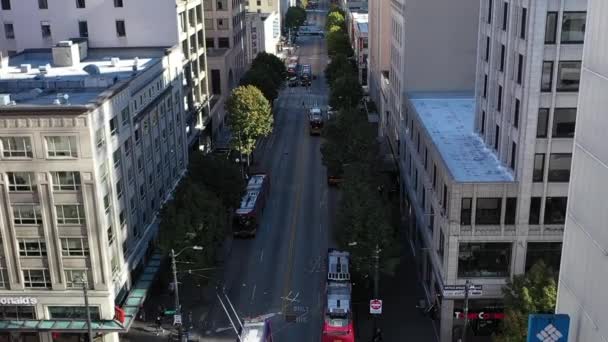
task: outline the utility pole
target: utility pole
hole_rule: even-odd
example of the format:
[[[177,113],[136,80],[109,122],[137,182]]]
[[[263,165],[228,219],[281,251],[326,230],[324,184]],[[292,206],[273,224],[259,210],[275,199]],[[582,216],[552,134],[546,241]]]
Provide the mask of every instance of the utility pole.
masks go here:
[[[373,257],[374,261],[374,299],[378,299],[379,297],[379,256],[380,250],[378,244],[376,244]],[[374,319],[373,320],[373,337],[376,333],[377,329],[377,315],[373,315]]]
[[[92,324],[90,310],[88,296],[88,283],[86,279],[84,279],[83,282],[83,291],[85,307],[87,324],[88,335],[88,340],[89,342],[93,342],[93,337]]]
[[[174,249],[171,249],[171,257],[172,269],[174,285],[175,314],[173,315],[180,315],[181,317],[181,310],[179,300],[179,288],[177,274],[176,259],[176,255]],[[179,329],[179,333],[180,339],[181,341],[182,331],[182,325],[180,322]]]
[[[468,316],[469,306],[468,308],[469,300],[469,289],[471,285],[470,281],[466,280],[465,286],[464,301],[464,317],[465,321],[464,322],[464,326],[461,337],[461,342],[466,342],[466,336],[468,325]]]

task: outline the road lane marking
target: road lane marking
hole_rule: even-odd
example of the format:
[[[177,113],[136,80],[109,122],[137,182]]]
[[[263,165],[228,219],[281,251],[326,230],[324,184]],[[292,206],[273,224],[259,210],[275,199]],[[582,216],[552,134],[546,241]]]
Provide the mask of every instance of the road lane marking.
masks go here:
[[[251,300],[252,303],[253,301],[255,296],[256,288],[257,284],[256,286],[255,283],[252,291]]]
[[[262,250],[260,256],[260,262],[263,262],[264,250]]]

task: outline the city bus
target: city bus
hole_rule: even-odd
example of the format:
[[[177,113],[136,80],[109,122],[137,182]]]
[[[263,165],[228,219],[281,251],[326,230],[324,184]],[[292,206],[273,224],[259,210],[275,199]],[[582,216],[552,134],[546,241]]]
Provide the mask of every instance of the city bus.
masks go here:
[[[266,203],[269,192],[270,185],[270,181],[267,174],[260,173],[251,175],[248,181],[247,186],[239,207],[235,212],[233,220],[233,235],[236,237],[255,237]]]

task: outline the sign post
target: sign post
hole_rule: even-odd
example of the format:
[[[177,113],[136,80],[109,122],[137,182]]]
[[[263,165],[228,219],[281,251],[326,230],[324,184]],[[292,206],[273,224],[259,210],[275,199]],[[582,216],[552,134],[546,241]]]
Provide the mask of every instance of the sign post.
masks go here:
[[[465,297],[465,285],[444,285],[443,288],[442,294],[444,298],[450,298],[461,299]],[[477,297],[482,296],[483,292],[483,286],[481,285],[469,284],[469,288],[468,295],[470,297]]]
[[[374,299],[370,300],[370,314],[373,314],[378,315],[382,313],[382,300],[377,299]]]
[[[528,335],[527,342],[567,342],[568,340],[570,317],[566,314],[530,314],[528,322]]]

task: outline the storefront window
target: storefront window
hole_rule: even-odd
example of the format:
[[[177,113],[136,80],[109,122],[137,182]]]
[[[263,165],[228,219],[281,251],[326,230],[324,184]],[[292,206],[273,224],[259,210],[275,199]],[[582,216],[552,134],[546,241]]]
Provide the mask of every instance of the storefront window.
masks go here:
[[[86,308],[83,306],[49,306],[48,308],[50,319],[86,319]],[[89,307],[92,320],[100,320],[99,308],[94,306]]]
[[[0,319],[5,320],[19,320],[32,319],[36,319],[35,311],[33,306],[0,306]]]
[[[490,336],[498,331],[500,324],[504,318],[504,306],[501,302],[494,300],[475,299],[469,301],[469,311],[468,313],[470,332],[474,336]],[[455,327],[454,332],[456,336],[460,336],[462,333],[462,325],[464,322],[464,300],[454,300],[454,323]]]
[[[556,272],[559,271],[562,248],[562,242],[529,242],[527,245],[525,272],[529,271],[535,263],[542,261],[551,269]]]
[[[460,243],[459,249],[458,278],[470,278],[479,277],[483,278],[496,277],[509,277],[512,244],[508,243]]]

